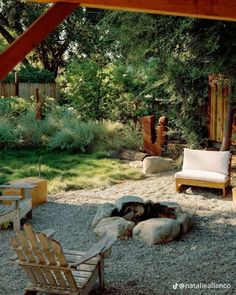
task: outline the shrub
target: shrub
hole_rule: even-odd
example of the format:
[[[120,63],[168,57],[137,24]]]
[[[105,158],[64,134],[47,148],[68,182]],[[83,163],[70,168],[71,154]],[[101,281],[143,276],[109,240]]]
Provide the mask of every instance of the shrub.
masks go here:
[[[25,112],[27,108],[28,108],[30,103],[25,100],[25,99],[17,97],[9,97],[3,98],[4,97],[0,98],[0,116],[3,117],[7,117],[14,118]]]
[[[100,151],[118,150],[124,148],[136,149],[139,148],[141,143],[139,134],[137,134],[130,128],[120,123],[116,123],[108,121],[98,122],[94,121],[83,122],[73,114],[63,113],[60,117],[46,118],[50,123],[46,125],[48,129],[51,124],[51,130],[54,129],[54,135],[52,132],[48,142],[48,146],[50,149],[75,150],[84,152],[97,151],[102,150]]]
[[[102,150],[119,150],[124,148],[133,149],[139,149],[141,144],[141,138],[140,133],[134,130],[130,127],[118,122],[105,121],[104,123],[103,121],[103,134],[101,134],[101,139],[99,143],[99,147],[98,148]]]
[[[22,66],[18,72],[18,78],[19,82],[26,83],[51,83],[55,82],[55,80],[54,73],[48,71],[48,70],[36,68],[30,65],[26,66]],[[12,73],[10,73],[5,79],[3,82],[13,83],[14,81],[14,74]]]
[[[99,139],[99,134],[101,129],[100,124],[96,124],[95,122],[83,122],[79,119],[73,114],[65,113],[58,122],[60,127],[55,134],[50,137],[48,145],[51,149],[54,149],[76,150],[84,152],[92,150],[95,144]]]
[[[77,111],[72,108],[60,107],[53,102],[48,104],[45,110],[45,115],[43,120],[36,120],[34,105],[21,99],[11,98],[8,105],[6,100],[2,103],[4,111],[1,112],[0,141],[1,147],[27,147],[31,148],[40,147],[46,147],[50,149],[55,149],[86,152],[118,150],[124,148],[137,149],[140,145],[140,136],[129,127],[117,122],[103,121],[82,121],[78,115]]]
[[[8,119],[0,116],[0,147],[13,147],[17,145],[17,137],[15,133],[14,123],[13,123]]]
[[[44,127],[43,121],[37,120],[35,118],[35,113],[31,110],[30,110],[26,112],[28,113],[22,114],[20,115],[17,120],[16,127],[16,132],[18,140],[20,146],[29,147],[40,147],[45,146],[45,140],[43,127]]]

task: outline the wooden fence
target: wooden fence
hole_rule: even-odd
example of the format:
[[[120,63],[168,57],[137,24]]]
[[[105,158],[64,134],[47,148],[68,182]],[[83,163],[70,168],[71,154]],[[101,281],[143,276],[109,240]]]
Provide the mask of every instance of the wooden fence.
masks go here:
[[[225,118],[227,110],[227,98],[229,95],[231,91],[231,86],[220,83],[217,83],[217,81],[212,81],[211,76],[209,79],[209,93],[208,116],[208,134],[210,140],[218,142],[221,142],[223,138],[224,126]]]
[[[0,83],[0,97],[2,96],[4,97],[17,96],[25,98],[31,98],[29,97],[34,96],[37,88],[41,97],[52,97],[56,99],[58,99],[58,87],[56,83]]]

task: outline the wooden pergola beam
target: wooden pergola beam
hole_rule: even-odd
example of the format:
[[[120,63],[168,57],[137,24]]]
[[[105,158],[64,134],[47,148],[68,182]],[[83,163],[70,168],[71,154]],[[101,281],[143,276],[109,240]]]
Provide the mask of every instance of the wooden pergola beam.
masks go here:
[[[39,45],[62,21],[76,9],[80,5],[77,3],[56,3],[51,7],[29,27],[26,31],[7,48],[4,52],[0,54],[0,80],[4,79],[8,72],[12,70],[31,50]]]
[[[80,5],[84,7],[88,7],[108,9],[114,9],[130,11],[137,11],[149,13],[153,13],[171,15],[194,17],[221,20],[236,21],[236,0],[64,0],[69,3],[80,3]],[[33,0],[28,0],[28,2],[54,3],[63,2],[63,0]]]

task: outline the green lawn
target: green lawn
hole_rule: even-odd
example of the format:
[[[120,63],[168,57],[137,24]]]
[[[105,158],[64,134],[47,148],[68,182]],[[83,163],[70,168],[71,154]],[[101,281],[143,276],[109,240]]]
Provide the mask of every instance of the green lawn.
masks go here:
[[[11,151],[1,150],[0,153],[0,184],[20,178],[39,175],[39,156],[41,159],[41,177],[42,177],[48,180],[48,187],[49,193],[54,193],[71,190],[95,187],[118,183],[128,179],[136,180],[141,179],[145,176],[139,170],[130,167],[127,162],[112,158],[109,158],[106,153],[99,152],[92,154],[71,154],[67,152],[60,152],[41,150],[9,150]]]

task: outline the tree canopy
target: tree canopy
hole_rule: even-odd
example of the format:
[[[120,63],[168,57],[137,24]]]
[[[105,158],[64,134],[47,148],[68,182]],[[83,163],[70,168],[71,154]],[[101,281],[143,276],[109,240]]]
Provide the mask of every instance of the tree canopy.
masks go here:
[[[135,119],[144,114],[168,115],[174,133],[178,133],[190,142],[206,136],[206,120],[208,88],[208,75],[214,73],[220,73],[234,82],[236,63],[236,23],[210,20],[147,14],[87,9],[78,8],[75,12],[58,27],[33,53],[28,56],[25,62],[41,67],[54,73],[54,77],[58,76],[58,81],[62,84],[65,101],[70,101],[81,111],[81,117],[96,119],[112,118],[125,121],[129,118]],[[36,4],[28,5],[12,0],[0,1],[0,17],[2,21],[0,25],[0,47],[2,48],[25,30],[48,6],[44,4]]]

